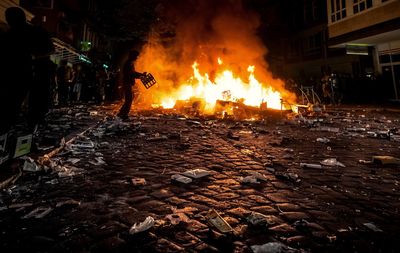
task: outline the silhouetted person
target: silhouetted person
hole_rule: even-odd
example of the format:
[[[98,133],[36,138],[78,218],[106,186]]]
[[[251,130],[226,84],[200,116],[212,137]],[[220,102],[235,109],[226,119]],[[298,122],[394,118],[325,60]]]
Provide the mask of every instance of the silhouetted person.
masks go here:
[[[45,116],[48,111],[50,102],[50,94],[52,83],[54,76],[53,64],[49,57],[55,51],[53,44],[47,31],[42,28],[40,21],[36,21],[36,25],[32,27],[32,38],[31,43],[33,44],[32,48],[33,66],[33,85],[30,91],[29,98],[28,127],[32,130],[40,123],[44,123]]]
[[[3,79],[0,85],[2,86],[0,94],[0,107],[2,120],[1,127],[2,132],[6,132],[15,124],[17,117],[20,112],[22,104],[28,92],[29,87],[32,83],[32,59],[31,55],[32,51],[32,46],[31,42],[32,36],[32,26],[27,23],[25,14],[22,9],[15,7],[11,7],[6,10],[5,14],[9,29],[4,35],[1,44],[1,58],[3,75],[0,77]]]
[[[59,104],[63,106],[70,102],[71,95],[74,76],[73,71],[71,67],[67,65],[67,61],[63,60],[57,70],[57,81],[59,100]]]
[[[129,54],[128,58],[123,67],[122,73],[123,77],[124,103],[120,109],[118,114],[116,115],[123,119],[127,119],[130,111],[133,99],[133,96],[132,87],[135,83],[135,79],[137,79],[145,75],[144,73],[140,73],[135,71],[134,63],[137,58],[139,54],[137,51],[131,51]]]
[[[75,65],[75,71],[73,89],[73,99],[75,102],[79,102],[81,100],[82,86],[84,76],[81,65]]]

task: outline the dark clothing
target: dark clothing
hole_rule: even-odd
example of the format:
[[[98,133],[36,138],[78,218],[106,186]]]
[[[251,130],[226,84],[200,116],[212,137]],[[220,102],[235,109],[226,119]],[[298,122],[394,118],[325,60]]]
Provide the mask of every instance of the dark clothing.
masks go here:
[[[142,74],[143,73],[136,72],[134,66],[134,62],[135,61],[127,59],[129,60],[124,64],[123,71],[123,81],[124,99],[124,103],[120,110],[118,114],[119,117],[124,118],[128,117],[131,107],[133,99],[134,94],[132,90],[132,87],[135,83],[135,79],[141,78]]]
[[[34,45],[32,53],[34,58],[33,63],[33,85],[30,91],[29,100],[28,125],[32,129],[38,124],[44,122],[44,118],[48,111],[50,102],[50,92],[52,84],[52,80],[54,77],[54,71],[53,64],[50,59],[50,54],[54,51],[54,47],[50,38],[46,31],[39,27],[33,27],[33,38],[32,42]]]
[[[66,65],[63,65],[58,68],[57,73],[57,78],[59,97],[59,101],[60,105],[64,105],[70,102],[70,97],[72,89],[73,81],[72,83],[73,77],[73,72],[72,68]]]
[[[49,109],[51,95],[52,80],[54,76],[53,64],[49,58],[45,58],[35,60],[34,66],[34,70],[33,87],[30,92],[29,97],[28,125],[32,130],[36,124],[44,123],[45,116]]]
[[[11,29],[5,33],[1,40],[1,60],[2,76],[0,96],[0,115],[2,115],[2,119],[1,128],[2,132],[8,131],[15,123],[23,102],[26,97],[31,84],[32,84],[32,58],[31,54],[32,50],[32,46],[30,42],[32,38],[32,26],[27,24],[15,29]]]

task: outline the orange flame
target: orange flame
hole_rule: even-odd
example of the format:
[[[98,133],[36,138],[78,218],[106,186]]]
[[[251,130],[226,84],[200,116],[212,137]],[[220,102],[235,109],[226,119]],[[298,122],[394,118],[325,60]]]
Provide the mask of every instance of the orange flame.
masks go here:
[[[266,102],[269,108],[277,109],[281,109],[281,94],[270,87],[265,88],[265,86],[256,79],[254,74],[255,66],[248,66],[248,80],[244,81],[240,78],[235,76],[232,70],[224,69],[216,75],[215,80],[211,81],[208,74],[206,73],[202,75],[198,69],[199,65],[196,61],[192,66],[193,70],[193,75],[188,81],[188,82],[180,86],[178,90],[172,94],[161,98],[161,104],[163,108],[172,108],[177,100],[188,100],[193,97],[198,98],[202,98],[206,101],[205,112],[212,113],[214,109],[217,100],[232,101],[237,101],[241,100],[245,105],[253,106],[257,107]],[[219,57],[217,63],[222,64],[223,60]]]

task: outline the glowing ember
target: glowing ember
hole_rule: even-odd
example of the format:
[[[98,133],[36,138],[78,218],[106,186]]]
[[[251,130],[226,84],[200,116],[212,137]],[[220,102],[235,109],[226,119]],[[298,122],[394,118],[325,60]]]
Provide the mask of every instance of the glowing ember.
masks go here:
[[[232,71],[224,69],[217,73],[214,81],[211,81],[208,74],[206,73],[202,75],[198,68],[199,66],[196,61],[192,66],[193,70],[193,75],[188,81],[188,82],[180,86],[178,90],[173,95],[160,99],[162,100],[161,105],[165,108],[172,108],[177,100],[188,100],[191,98],[202,98],[206,101],[205,112],[212,113],[213,111],[217,100],[232,101],[236,102],[241,101],[246,105],[258,107],[263,103],[267,103],[268,108],[281,109],[281,96],[279,92],[261,83],[255,78],[254,74],[255,66],[249,66],[247,70],[249,74],[248,76],[248,80],[243,80],[240,78],[235,76]],[[218,58],[218,62],[221,66],[223,62],[221,58]]]

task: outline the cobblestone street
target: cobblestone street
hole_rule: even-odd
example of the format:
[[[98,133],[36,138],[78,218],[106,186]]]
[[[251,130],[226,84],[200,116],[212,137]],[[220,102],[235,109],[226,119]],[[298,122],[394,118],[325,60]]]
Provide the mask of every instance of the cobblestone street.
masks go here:
[[[47,161],[51,164],[49,171],[27,172],[13,185],[3,190],[0,196],[0,246],[3,252],[21,251],[34,252],[399,252],[400,202],[399,165],[384,165],[385,161],[368,163],[374,155],[400,157],[399,112],[354,107],[350,109],[334,109],[321,116],[308,119],[289,119],[284,115],[276,115],[261,121],[240,121],[185,117],[169,113],[148,112],[134,115],[128,123],[108,117],[72,141]],[[194,169],[207,170],[211,175],[185,184],[171,180],[171,176]],[[207,216],[210,209],[216,210],[233,229],[232,233],[223,233],[209,224]],[[149,215],[156,221],[150,229],[136,234],[128,233],[133,224],[143,222]],[[269,242],[281,242],[282,251],[258,251],[254,245],[262,245]],[[319,162],[334,157],[340,163],[330,166]],[[93,143],[93,147],[78,145],[79,141]],[[251,218],[258,215],[258,221],[254,222]]]

